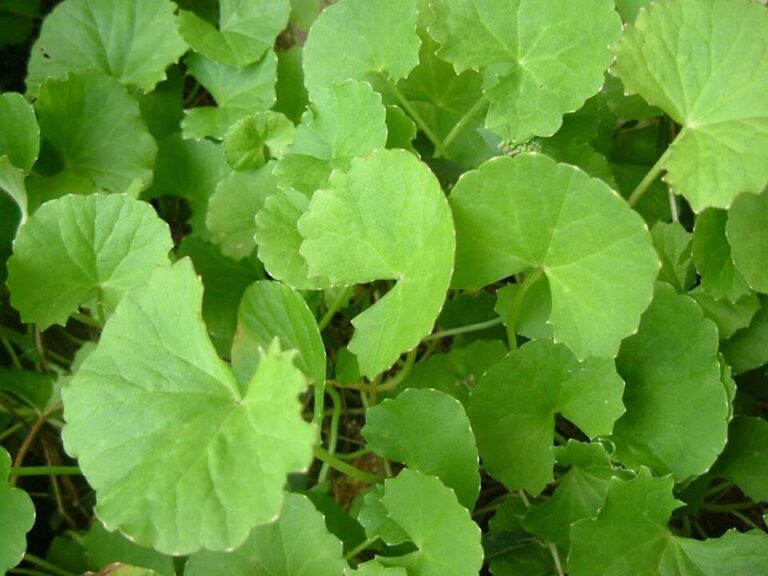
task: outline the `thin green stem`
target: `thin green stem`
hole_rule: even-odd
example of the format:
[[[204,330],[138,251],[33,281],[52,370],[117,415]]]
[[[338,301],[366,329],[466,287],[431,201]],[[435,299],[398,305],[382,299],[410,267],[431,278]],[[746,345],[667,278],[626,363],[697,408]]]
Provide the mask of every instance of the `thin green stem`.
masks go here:
[[[491,320],[455,328],[436,332],[424,338],[421,342],[427,342],[461,334],[484,330],[502,324],[502,318],[496,318]]]
[[[428,125],[417,111],[398,89],[395,83],[390,80],[387,82],[393,94],[400,105],[413,120],[421,131],[426,135],[433,144],[435,148],[435,156],[438,157],[445,155],[445,147],[442,140]]]
[[[354,559],[357,555],[364,551],[373,544],[379,540],[379,535],[369,538],[362,542],[357,546],[344,555],[344,560],[350,560]]]
[[[486,107],[488,103],[485,97],[481,95],[481,98],[471,107],[451,130],[443,141],[443,149],[447,150],[448,148],[474,117],[482,110]],[[438,158],[442,155],[439,151],[434,157]]]
[[[378,385],[373,389],[377,392],[388,392],[397,388],[405,379],[410,373],[415,363],[417,353],[417,349],[413,348],[407,355],[403,366],[397,374],[383,383],[383,384]]]
[[[105,323],[105,312],[104,295],[103,290],[100,286],[97,288],[96,299],[96,317],[99,323],[103,326]]]
[[[734,511],[751,509],[760,506],[760,504],[752,502],[740,502],[725,504],[705,503],[700,504],[701,509],[706,511],[720,513],[730,513]]]
[[[14,467],[10,469],[10,476],[16,476],[20,477],[27,476],[73,476],[82,475],[80,468],[76,466],[32,466],[30,467]]]
[[[98,320],[88,315],[78,311],[76,311],[70,315],[71,318],[81,323],[91,327],[100,329],[104,326]]]
[[[23,558],[29,563],[37,566],[59,576],[77,576],[77,575],[61,568],[49,562],[30,553],[26,553]]]
[[[733,487],[733,483],[729,481],[724,481],[717,484],[708,490],[705,496],[707,499],[713,496]]]
[[[759,525],[743,514],[736,511],[731,511],[730,514],[737,518],[746,525],[756,530],[761,531],[765,531]]]
[[[361,449],[351,452],[334,454],[339,458],[343,460],[354,460],[366,455],[372,452],[367,448],[365,449]]]
[[[334,456],[338,442],[338,432],[342,408],[342,402],[339,393],[332,387],[328,387],[327,392],[331,397],[333,405],[333,409],[331,419],[328,442],[328,453]],[[329,470],[329,463],[324,463],[320,471],[318,479],[318,483],[323,483],[327,478]]]
[[[353,287],[344,287],[336,298],[318,323],[318,328],[320,332],[323,332],[325,328],[329,325],[333,317],[340,308],[345,300],[349,297],[350,293],[353,289]]]
[[[487,505],[480,508],[475,509],[472,513],[472,517],[475,518],[493,512],[503,505],[506,501],[510,499],[519,496],[514,493],[505,493],[495,499]]]
[[[557,547],[553,542],[547,542],[547,546],[552,556],[556,571],[558,576],[565,576],[565,574],[561,561]]]
[[[18,431],[24,427],[23,423],[20,422],[0,433],[0,441],[4,440]]]
[[[659,175],[671,152],[672,149],[670,145],[665,151],[631,194],[627,201],[630,207],[634,207],[640,200],[655,181]]]
[[[359,469],[345,462],[333,455],[328,453],[325,449],[319,446],[315,446],[314,451],[315,457],[328,464],[336,470],[350,477],[366,483],[373,484],[382,482],[386,478]]]
[[[11,575],[37,576],[51,576],[49,572],[45,572],[37,570],[22,568],[15,568],[8,571],[7,573]]]
[[[9,341],[5,338],[0,337],[0,341],[11,359],[14,366],[17,370],[21,370],[22,366],[19,358]]]
[[[539,279],[543,274],[543,269],[537,268],[528,274],[518,288],[513,299],[507,321],[507,332],[510,350],[517,350],[517,337],[516,330],[518,317],[527,293],[530,289]]]

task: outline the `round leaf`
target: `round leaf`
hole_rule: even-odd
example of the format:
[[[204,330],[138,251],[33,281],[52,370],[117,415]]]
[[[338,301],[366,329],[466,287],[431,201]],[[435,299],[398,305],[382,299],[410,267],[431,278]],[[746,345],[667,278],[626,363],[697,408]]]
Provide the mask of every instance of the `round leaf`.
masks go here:
[[[187,46],[179,33],[175,13],[176,5],[168,0],[67,0],[60,3],[44,21],[39,38],[32,49],[26,87],[35,95],[39,85],[49,77],[62,78],[70,73],[93,69],[113,77],[126,86],[138,88],[146,92],[152,91],[155,85],[166,78],[165,70],[187,51]]]
[[[151,181],[157,147],[142,119],[138,104],[117,81],[94,72],[71,74],[64,80],[48,80],[42,85],[36,105],[43,141],[49,144],[61,162],[61,173],[89,179],[98,187],[111,192],[126,192],[138,179],[140,188],[146,187]]]
[[[168,227],[157,215],[151,206],[124,195],[95,194],[87,196],[67,196],[47,203],[34,214],[20,230],[14,246],[14,254],[8,262],[9,276],[8,284],[11,291],[13,305],[20,311],[25,322],[35,322],[43,329],[55,323],[64,325],[68,317],[81,306],[92,307],[98,315],[102,309],[111,312],[126,292],[146,281],[156,266],[168,263],[168,254],[173,244]]]
[[[415,347],[432,329],[442,306],[452,273],[455,241],[450,210],[437,180],[427,167],[409,153],[401,150],[384,150],[352,161],[349,172],[334,171],[330,179],[329,189],[316,192],[306,213],[299,221],[298,228],[304,239],[300,251],[309,266],[309,276],[325,276],[335,285],[352,285],[380,279],[395,280],[396,284],[383,298],[352,320],[356,330],[348,349],[358,356],[362,373],[372,378],[390,367],[402,353]]]
[[[488,472],[511,490],[525,489],[533,494],[539,494],[553,479],[554,455],[551,450],[555,426],[555,415],[559,413],[590,437],[609,434],[615,421],[625,411],[622,402],[623,381],[616,373],[612,360],[591,358],[581,364],[566,346],[547,340],[529,342],[509,354],[485,374],[472,392],[468,412],[475,434],[479,451]]]
[[[616,48],[617,61],[612,70],[621,80],[629,93],[638,94],[651,104],[660,108],[683,128],[665,156],[661,166],[668,171],[665,179],[675,192],[686,197],[697,212],[707,207],[727,208],[741,192],[760,193],[768,181],[768,100],[764,96],[768,90],[768,60],[764,56],[768,46],[768,12],[760,3],[747,0],[663,0],[640,12],[634,25],[629,27]]]
[[[342,543],[334,536],[328,532],[322,515],[307,497],[299,494],[288,494],[279,518],[273,523],[256,527],[242,546],[234,551],[225,553],[204,551],[194,555],[187,561],[185,576],[209,576],[213,574],[226,574],[230,576],[250,576],[262,574],[272,576],[339,576],[348,566],[342,556]]]
[[[725,445],[729,407],[718,361],[718,336],[716,326],[703,316],[701,309],[690,297],[678,295],[669,285],[658,283],[653,302],[642,318],[638,332],[624,341],[617,359],[617,370],[626,383],[624,398],[626,413],[615,425],[612,439],[616,445],[615,458],[628,466],[647,465],[662,474],[672,473],[678,482],[707,471]]]
[[[768,190],[759,196],[746,194],[739,197],[728,212],[726,228],[726,236],[731,247],[733,263],[746,282],[753,290],[763,293],[768,293]]]
[[[621,340],[636,330],[642,313],[649,304],[659,264],[648,230],[639,215],[602,181],[591,178],[572,166],[557,164],[546,156],[525,154],[510,158],[505,157],[489,161],[476,170],[465,174],[454,187],[450,199],[456,224],[457,240],[456,270],[453,281],[455,287],[476,289],[534,267],[543,269],[549,282],[552,300],[551,322],[555,341],[566,343],[580,359],[588,356],[615,357]]]
[[[402,462],[408,467],[426,474],[438,476],[444,484],[454,490],[461,504],[472,510],[480,490],[480,478],[478,470],[478,455],[470,423],[460,402],[444,393],[437,390],[407,389],[394,400],[388,399],[367,411],[363,434],[367,441],[367,448],[386,458]]]
[[[454,65],[457,72],[472,69],[492,72],[493,80],[484,92],[491,103],[485,126],[506,140],[521,142],[533,136],[551,136],[560,128],[564,114],[578,109],[602,88],[606,69],[614,59],[608,47],[621,35],[621,21],[611,0],[583,0],[575,4],[558,0],[515,0],[508,2],[493,0],[437,0],[430,4],[437,17],[428,31],[442,45],[436,54]]]
[[[224,140],[225,155],[230,166],[235,170],[254,170],[263,166],[270,156],[278,159],[282,158],[284,149],[292,142],[295,134],[295,128],[292,122],[282,114],[270,111],[266,111],[246,118],[234,125],[227,133]]]
[[[298,394],[306,388],[306,378],[293,366],[292,353],[281,352],[277,344],[269,345],[251,382],[241,391],[230,368],[217,356],[201,319],[202,287],[188,259],[169,267],[158,268],[146,284],[127,294],[104,329],[96,350],[87,358],[63,393],[66,425],[62,433],[67,451],[78,458],[84,475],[97,494],[96,513],[109,530],[118,529],[136,542],[168,554],[187,554],[203,548],[222,551],[241,545],[255,525],[276,519],[283,504],[283,488],[288,473],[303,470],[310,464],[316,433],[302,418]]]
[[[10,486],[7,481],[11,466],[11,459],[8,453],[0,446],[0,517],[2,521],[0,525],[0,572],[4,573],[17,565],[22,560],[26,547],[26,534],[33,526],[35,519],[35,509],[31,499],[24,491]]]

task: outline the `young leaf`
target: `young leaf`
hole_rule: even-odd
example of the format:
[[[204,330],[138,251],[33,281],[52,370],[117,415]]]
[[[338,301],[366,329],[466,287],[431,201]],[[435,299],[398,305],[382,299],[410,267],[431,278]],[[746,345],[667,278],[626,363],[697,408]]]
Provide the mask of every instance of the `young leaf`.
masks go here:
[[[277,76],[277,59],[274,51],[269,51],[259,61],[242,68],[237,68],[210,60],[198,54],[192,54],[185,59],[190,74],[204,86],[214,99],[218,107],[205,106],[188,109],[182,124],[182,131],[185,138],[198,140],[208,137],[223,139],[230,128],[239,121],[255,113],[266,111],[274,105],[276,97],[275,87]]]
[[[264,165],[269,158],[282,159],[285,148],[292,143],[295,135],[295,128],[292,122],[282,114],[270,111],[265,111],[245,118],[233,126],[227,133],[224,139],[224,147],[227,161],[234,170],[240,171],[255,170]]]
[[[667,173],[665,179],[675,192],[686,197],[695,211],[699,212],[708,207],[728,208],[739,193],[746,192],[759,193],[768,182],[768,99],[761,96],[768,91],[768,61],[763,56],[768,47],[768,13],[760,3],[744,0],[663,0],[640,12],[634,25],[629,27],[616,47],[617,61],[611,71],[621,79],[629,93],[638,94],[651,104],[659,107],[681,126],[682,130],[659,164]]]
[[[533,136],[551,136],[560,128],[563,114],[580,109],[585,101],[600,90],[604,81],[604,74],[613,59],[608,46],[621,35],[621,21],[610,0],[588,0],[572,4],[549,0],[515,0],[511,2],[499,2],[495,0],[437,0],[430,4],[437,17],[428,31],[441,46],[436,55],[453,64],[458,73],[468,69],[487,71],[490,81],[484,91],[491,104],[485,125],[505,140],[523,142]],[[590,18],[583,18],[586,10]]]
[[[478,471],[478,454],[469,420],[460,402],[438,390],[406,389],[395,400],[387,399],[381,404],[370,409],[366,415],[366,424],[362,431],[369,449],[386,458],[404,463],[408,467],[423,473],[438,476],[444,484],[454,490],[460,503],[468,509],[472,509],[480,490],[480,477]]]
[[[358,356],[362,373],[372,378],[390,367],[402,353],[415,347],[432,329],[443,303],[453,269],[455,239],[450,210],[435,176],[411,154],[400,150],[384,150],[352,161],[349,172],[333,172],[328,189],[316,192],[306,213],[299,221],[298,228],[304,239],[300,251],[309,266],[309,276],[325,276],[335,285],[351,285],[380,279],[395,280],[396,284],[382,299],[352,320],[356,330],[348,349]]]
[[[712,471],[712,475],[730,480],[740,488],[748,497],[756,502],[768,502],[768,486],[764,480],[768,475],[768,422],[761,418],[744,416],[738,416],[732,421],[729,431],[728,444]]]
[[[553,479],[554,455],[551,450],[557,413],[576,425],[589,437],[610,434],[615,421],[625,411],[621,400],[624,383],[617,374],[612,360],[591,358],[581,364],[567,347],[548,340],[530,341],[509,354],[485,374],[472,392],[468,412],[477,441],[478,449],[488,472],[511,490],[524,489],[535,495],[540,493]]]
[[[186,564],[185,576],[209,576],[213,574],[226,574],[230,576],[251,576],[257,574],[273,576],[339,576],[348,566],[342,557],[342,543],[326,529],[323,517],[305,495],[287,493],[280,517],[272,523],[258,526],[252,531],[243,545],[229,553],[202,551],[192,556]]]
[[[720,341],[729,339],[738,331],[749,326],[752,320],[760,309],[760,301],[757,295],[751,292],[741,297],[733,303],[726,299],[715,299],[707,292],[700,287],[698,287],[687,294],[695,299],[703,311],[705,316],[711,320],[717,325]]]
[[[387,480],[381,502],[387,511],[389,518],[400,526],[419,550],[397,557],[376,557],[383,565],[404,567],[410,576],[475,576],[480,570],[483,560],[480,529],[472,520],[468,511],[459,504],[453,491],[443,485],[437,478],[407,469],[394,478]]]
[[[673,511],[683,504],[672,496],[674,481],[672,477],[654,478],[646,468],[641,468],[638,477],[627,482],[615,478],[610,481],[605,504],[595,519],[578,521],[571,529],[572,543],[568,564],[572,576],[656,576],[660,574],[671,576],[739,574],[760,574],[768,571],[768,536],[757,531],[744,534],[731,530],[720,538],[701,541],[672,535],[667,525]]]
[[[641,314],[651,301],[653,282],[660,266],[647,229],[640,217],[607,185],[570,166],[557,164],[546,156],[525,154],[510,158],[498,158],[463,176],[451,192],[450,202],[456,223],[457,241],[456,270],[453,280],[454,287],[478,288],[532,268],[542,269],[550,284],[553,307],[549,321],[553,325],[555,341],[566,343],[580,359],[589,356],[611,357],[616,354],[621,340],[636,330]]]
[[[741,274],[748,285],[757,292],[768,293],[768,190],[759,196],[745,194],[736,199],[728,214],[726,226],[726,236],[731,247],[733,264]]]
[[[35,508],[29,496],[22,490],[9,486],[8,479],[11,467],[11,456],[0,446],[0,517],[2,521],[0,525],[0,572],[4,573],[17,565],[22,559],[27,546],[26,535],[33,526],[35,519]]]
[[[671,285],[681,294],[685,293],[696,283],[696,273],[693,265],[691,252],[692,236],[679,222],[668,223],[664,222],[657,222],[652,228],[651,233],[658,256],[661,263],[661,268],[658,279]]]
[[[379,94],[375,93],[367,82],[346,81],[315,93],[309,110],[298,129],[293,144],[287,148],[284,158],[279,162],[275,170],[281,188],[291,188],[309,195],[328,184],[328,178],[334,168],[347,169],[352,158],[369,154],[373,151],[386,145],[387,137],[386,112]]]
[[[90,530],[81,539],[86,554],[93,568],[97,570],[102,569],[116,562],[120,562],[134,566],[153,570],[163,576],[176,576],[172,557],[161,554],[152,549],[140,546],[132,542],[118,532],[108,532],[97,518],[91,526]]]
[[[202,287],[189,260],[182,260],[172,267],[157,268],[147,283],[127,294],[106,326],[96,350],[85,361],[63,393],[66,425],[62,433],[67,451],[77,457],[86,478],[97,494],[96,513],[108,529],[119,529],[137,543],[171,554],[188,554],[204,547],[210,550],[226,550],[240,545],[255,525],[273,520],[281,510],[287,473],[305,469],[311,463],[316,431],[302,419],[298,394],[306,388],[306,379],[293,365],[292,354],[283,352],[274,342],[264,354],[254,377],[242,393],[230,368],[217,356],[201,319]]]
[[[124,195],[95,194],[87,196],[68,196],[49,202],[39,209],[20,230],[14,246],[14,254],[8,262],[11,303],[20,311],[25,322],[35,322],[43,329],[53,324],[64,325],[68,317],[81,306],[88,306],[97,315],[111,312],[126,292],[146,281],[156,266],[169,263],[168,254],[172,246],[172,240],[167,226],[149,205]]]
[[[311,97],[334,83],[351,79],[368,81],[380,91],[388,82],[394,82],[406,76],[418,64],[420,41],[416,32],[417,0],[382,0],[375,2],[364,0],[342,0],[325,9],[312,26],[304,48],[304,66],[305,82]]]
[[[616,446],[615,458],[629,467],[648,466],[661,474],[673,474],[676,480],[681,481],[707,471],[725,446],[729,406],[718,361],[718,337],[715,325],[703,317],[702,311],[690,297],[678,295],[669,285],[658,283],[653,302],[642,318],[638,332],[624,341],[617,359],[617,370],[626,383],[624,398],[626,413],[616,422],[612,438]]]
[[[0,157],[7,156],[13,166],[27,173],[31,170],[38,156],[40,145],[40,129],[33,108],[21,94],[11,93],[0,94]]]
[[[522,521],[522,526],[531,533],[556,544],[563,550],[568,550],[570,543],[570,530],[573,523],[579,520],[593,518],[603,504],[610,479],[617,474],[612,468],[609,455],[600,443],[587,444],[569,440],[566,446],[558,446],[553,449],[558,465],[571,467],[561,478],[551,498],[530,508]]]
[[[39,38],[33,47],[28,70],[27,87],[31,95],[36,95],[38,86],[49,78],[64,78],[70,73],[93,69],[110,76],[129,87],[151,92],[157,84],[166,78],[165,70],[189,49],[179,33],[174,3],[168,0],[102,0],[95,2],[88,0],[67,0],[60,3],[44,21]]]
[[[328,279],[318,277],[310,278],[307,262],[300,253],[300,248],[304,239],[299,233],[297,226],[299,220],[309,207],[310,202],[306,195],[291,189],[285,189],[273,194],[266,199],[263,209],[258,212],[255,223],[256,227],[255,240],[258,247],[258,256],[271,276],[294,288],[302,290],[319,290],[329,287]]]
[[[551,576],[555,573],[555,569],[551,552],[522,528],[520,520],[526,513],[528,508],[521,499],[512,497],[505,502],[498,509],[489,523],[489,530],[484,536],[484,548],[490,571],[493,576]]]
[[[58,156],[47,161],[54,166],[54,173],[65,173],[89,179],[98,187],[111,192],[126,192],[138,179],[140,190],[151,183],[157,146],[142,120],[138,104],[116,80],[91,71],[70,74],[65,80],[49,79],[41,86],[36,108],[44,143],[51,145],[48,154],[54,153]]]
[[[278,338],[283,349],[297,351],[294,363],[312,383],[321,386],[325,384],[325,372],[326,362],[325,351],[316,320],[301,295],[291,288],[275,281],[261,281],[253,284],[243,294],[238,312],[238,325],[232,348],[232,367],[240,382],[247,382],[251,380],[261,360],[259,353],[259,348],[266,348],[274,338]]]
[[[695,265],[701,277],[701,288],[707,292],[715,299],[725,299],[734,302],[749,293],[749,287],[741,274],[735,267],[732,257],[732,249],[726,237],[727,222],[728,216],[725,211],[712,209],[708,209],[697,216],[693,235],[692,254]]]
[[[277,192],[277,181],[273,174],[274,162],[270,162],[258,170],[243,172],[234,171],[217,185],[215,191],[209,198],[206,219],[206,227],[210,233],[211,241],[217,245],[225,256],[237,260],[251,256],[256,246],[254,238],[256,231],[255,217],[264,206],[267,198]]]
[[[290,13],[290,0],[221,0],[219,4],[218,28],[192,12],[184,10],[180,12],[180,30],[185,40],[190,44],[194,51],[209,59],[234,67],[244,67],[260,59],[265,52],[273,46],[275,38],[287,25]]]

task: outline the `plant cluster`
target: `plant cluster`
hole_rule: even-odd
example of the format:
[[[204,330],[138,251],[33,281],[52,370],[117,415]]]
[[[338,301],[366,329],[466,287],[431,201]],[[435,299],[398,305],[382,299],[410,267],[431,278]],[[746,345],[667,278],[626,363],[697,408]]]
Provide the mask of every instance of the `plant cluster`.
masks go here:
[[[62,0],[39,22],[52,3],[0,1],[1,45],[30,46],[23,90],[0,95],[0,572],[66,576],[91,571],[115,575],[256,576],[667,576],[768,574],[768,381],[768,8],[755,0],[224,0]]]

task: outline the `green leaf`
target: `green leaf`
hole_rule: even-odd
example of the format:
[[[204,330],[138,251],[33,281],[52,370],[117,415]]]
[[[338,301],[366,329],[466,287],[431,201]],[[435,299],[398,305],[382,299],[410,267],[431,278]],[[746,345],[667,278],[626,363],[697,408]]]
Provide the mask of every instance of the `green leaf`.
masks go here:
[[[204,547],[210,550],[226,550],[241,545],[255,525],[273,520],[281,509],[287,473],[305,469],[312,460],[312,447],[317,433],[302,418],[298,394],[306,388],[306,378],[293,366],[292,353],[281,352],[277,343],[270,344],[252,381],[242,393],[230,368],[217,356],[201,319],[202,287],[188,259],[173,266],[157,268],[148,283],[128,293],[104,328],[97,349],[87,358],[63,394],[66,424],[63,434],[66,450],[77,458],[86,478],[97,494],[96,513],[109,530],[118,529],[137,543],[170,554],[188,554]]]
[[[265,52],[273,46],[276,36],[287,26],[290,13],[290,0],[221,0],[219,4],[218,28],[192,12],[180,11],[180,25],[181,33],[194,51],[212,60],[231,66],[244,67],[260,59]]]
[[[158,84],[153,92],[146,94],[136,94],[144,121],[155,140],[160,141],[180,130],[181,121],[184,115],[184,95],[183,95],[185,79],[178,65],[168,69],[168,79]]]
[[[362,505],[358,514],[358,521],[363,527],[368,538],[379,538],[389,546],[395,546],[408,542],[409,536],[403,530],[389,515],[381,500],[384,494],[384,486],[376,485],[365,494],[362,499]]]
[[[532,505],[522,521],[522,526],[531,533],[556,544],[564,550],[568,550],[570,543],[570,530],[573,522],[594,517],[603,504],[609,481],[616,474],[611,466],[609,455],[601,444],[586,444],[569,439],[566,446],[555,447],[553,451],[558,464],[570,468],[559,480],[558,484],[551,498],[541,503]]]
[[[532,268],[542,269],[549,282],[552,300],[552,311],[549,320],[553,327],[555,340],[567,344],[580,359],[591,355],[607,357],[615,355],[621,340],[636,330],[641,314],[651,301],[653,283],[659,265],[647,228],[637,214],[605,184],[568,165],[559,165],[545,156],[524,154],[511,158],[503,157],[489,161],[477,170],[465,174],[453,189],[450,199],[456,225],[457,239],[456,269],[452,285],[461,288],[478,288]]]
[[[49,146],[47,163],[54,168],[44,175],[67,174],[88,179],[98,187],[110,192],[124,192],[138,180],[142,189],[151,183],[157,147],[141,117],[138,104],[117,81],[94,72],[71,73],[65,80],[48,79],[41,87],[35,108],[37,112],[42,134],[43,146],[42,162]]]
[[[392,105],[387,105],[386,110],[387,138],[386,147],[390,149],[399,148],[410,151],[418,156],[417,152],[413,146],[413,142],[417,135],[417,129],[416,125],[413,121],[400,107]]]
[[[33,48],[28,70],[27,87],[33,97],[37,92],[38,86],[50,78],[63,78],[72,73],[93,69],[110,76],[129,87],[151,92],[157,84],[166,78],[165,70],[189,49],[179,33],[174,3],[168,0],[101,0],[95,3],[90,0],[66,0],[58,5],[44,21],[40,35]]]
[[[768,91],[768,61],[762,56],[768,48],[768,12],[757,2],[725,0],[664,0],[641,11],[634,25],[629,27],[616,47],[617,61],[611,71],[622,80],[628,92],[642,96],[647,102],[660,108],[683,127],[660,164],[667,172],[665,180],[675,192],[686,197],[697,213],[708,207],[728,208],[740,192],[760,193],[768,181],[768,99],[761,96]]]
[[[527,506],[518,498],[512,497],[505,502],[498,509],[489,523],[489,530],[483,540],[490,571],[493,576],[552,576],[555,569],[550,551],[521,527],[520,520],[527,511]]]
[[[22,370],[11,370],[0,366],[0,391],[7,392],[21,399],[28,405],[33,408],[39,413],[43,413],[50,404],[54,391],[52,376],[44,373]]]
[[[325,276],[335,285],[353,285],[379,279],[395,280],[396,284],[383,298],[351,321],[356,329],[348,348],[358,356],[362,373],[372,378],[390,367],[402,353],[415,347],[432,329],[443,303],[452,273],[455,241],[450,210],[437,180],[431,172],[410,153],[399,150],[383,150],[352,161],[349,172],[333,172],[328,189],[316,192],[306,213],[299,221],[298,228],[304,239],[300,251],[308,263],[310,276]]]
[[[643,467],[635,480],[624,481],[614,478],[610,482],[605,504],[595,519],[580,521],[571,528],[572,542],[568,563],[572,576],[658,576],[719,576],[725,574],[760,574],[768,571],[768,536],[754,531],[743,535],[732,529],[719,538],[700,541],[673,535],[667,525],[673,511],[683,504],[672,496],[674,481],[671,477],[655,478]]]
[[[232,127],[227,133],[224,140],[225,155],[230,166],[235,170],[241,171],[258,169],[270,158],[282,159],[284,149],[294,141],[295,128],[292,122],[282,114],[266,111],[243,119]]]
[[[696,220],[693,236],[692,253],[693,259],[701,278],[701,287],[715,299],[725,299],[734,302],[743,296],[749,293],[749,287],[741,274],[735,267],[732,257],[732,250],[726,238],[727,221],[728,217],[726,211],[709,209],[699,214]]]
[[[4,191],[8,196],[18,207],[21,218],[19,224],[26,222],[28,215],[28,196],[25,181],[25,175],[23,171],[12,164],[8,156],[0,156],[0,190]],[[16,228],[14,225],[13,229],[15,233]]]
[[[575,4],[566,4],[553,0],[516,0],[506,3],[490,0],[438,0],[430,4],[437,18],[429,27],[430,34],[441,46],[436,55],[453,64],[457,72],[471,69],[486,72],[491,79],[483,90],[491,104],[486,120],[486,127],[506,140],[520,143],[534,136],[550,136],[559,130],[564,114],[578,109],[602,88],[606,70],[614,58],[607,47],[621,35],[621,21],[610,0],[588,0]]]
[[[225,358],[229,356],[237,326],[238,308],[242,296],[247,288],[254,282],[264,278],[263,270],[255,258],[249,258],[236,262],[223,256],[216,246],[194,235],[185,236],[177,252],[177,257],[190,256],[197,272],[202,278],[205,289],[203,300],[203,317],[214,345],[221,356]]]
[[[760,309],[754,316],[748,327],[739,330],[729,339],[722,344],[722,352],[727,362],[737,375],[760,367],[768,363],[768,299],[760,297]]]
[[[395,478],[386,480],[381,504],[387,509],[388,517],[403,529],[418,550],[399,557],[376,557],[383,565],[405,567],[409,576],[475,576],[480,570],[483,560],[480,529],[472,520],[468,511],[459,504],[453,491],[443,485],[437,478],[406,469]]]
[[[661,268],[658,279],[671,285],[681,294],[685,293],[696,283],[696,273],[693,265],[691,248],[692,244],[692,235],[678,222],[667,223],[658,221],[652,228],[651,233],[658,256],[661,263]]]
[[[320,91],[335,83],[351,79],[368,81],[378,89],[407,76],[410,71],[418,64],[420,41],[416,31],[417,9],[416,0],[387,0],[383,2],[371,2],[367,0],[342,0],[325,9],[312,26],[304,48],[304,65],[305,83],[312,98]]]
[[[344,571],[344,576],[407,576],[407,572],[403,568],[397,567],[386,567],[379,562],[374,560],[358,565],[354,570],[349,568]]]
[[[27,546],[26,533],[30,531],[35,521],[35,508],[30,498],[24,491],[10,486],[7,482],[11,467],[11,456],[0,446],[0,517],[4,520],[0,524],[0,572],[4,573],[18,564],[22,560]]]
[[[267,198],[278,191],[277,182],[273,174],[274,162],[270,162],[258,170],[245,172],[232,172],[216,186],[216,190],[209,199],[206,217],[206,227],[210,233],[211,241],[217,245],[225,256],[237,260],[249,257],[253,253],[256,246],[254,238],[256,231],[255,217],[264,206]]]
[[[616,371],[612,360],[592,358],[580,363],[568,348],[549,340],[530,341],[515,351],[511,352],[484,375],[472,392],[468,412],[479,450],[487,471],[510,490],[525,489],[536,496],[553,480],[554,455],[551,450],[555,426],[555,415],[559,414],[578,427],[589,437],[610,434],[614,423],[624,411],[621,398],[624,386]]]
[[[87,534],[81,538],[86,553],[94,569],[102,569],[116,562],[121,562],[132,566],[153,570],[163,576],[176,576],[172,558],[161,554],[150,548],[142,547],[132,542],[117,532],[108,532],[99,521],[95,520]]]
[[[395,400],[389,399],[367,411],[365,426],[362,431],[369,449],[388,459],[402,462],[408,467],[423,473],[438,476],[445,485],[453,489],[460,503],[467,509],[472,509],[480,491],[480,476],[478,470],[478,454],[469,420],[461,403],[450,396],[437,390],[406,389]]]
[[[97,315],[110,313],[128,290],[145,282],[157,265],[168,264],[168,253],[172,246],[172,240],[167,226],[149,205],[124,195],[95,194],[87,196],[69,196],[47,203],[36,212],[20,230],[14,246],[14,253],[8,264],[12,305],[19,310],[25,323],[36,322],[42,330],[53,324],[64,325],[70,315],[81,306],[87,306]]]
[[[213,574],[226,574],[230,576],[248,576],[259,574],[274,576],[339,576],[348,566],[342,557],[342,543],[326,529],[323,517],[305,495],[287,493],[280,517],[274,523],[258,526],[253,530],[244,544],[234,551],[226,553],[203,551],[192,556],[186,565],[185,576],[209,576]]]
[[[185,60],[189,72],[214,97],[217,107],[205,106],[188,109],[182,124],[182,131],[185,138],[197,140],[208,137],[223,139],[230,128],[239,121],[253,114],[268,110],[274,105],[276,97],[275,86],[277,78],[277,59],[274,51],[269,51],[259,61],[242,68],[237,68],[213,61],[197,54],[192,54]]]
[[[729,429],[728,444],[712,471],[715,476],[729,480],[738,486],[747,497],[757,502],[768,502],[768,487],[764,479],[768,476],[768,422],[761,418],[742,416],[737,416],[732,422]]]
[[[515,331],[526,338],[533,340],[552,338],[553,334],[552,326],[549,322],[552,307],[549,283],[545,277],[531,285],[520,304],[519,311],[515,319]],[[496,291],[497,301],[495,309],[505,325],[509,324],[510,315],[518,292],[521,288],[521,284],[509,284]]]
[[[299,123],[308,103],[308,97],[304,82],[302,61],[303,57],[303,48],[299,46],[292,46],[288,50],[277,52],[278,63],[277,68],[276,99],[274,110],[284,114],[295,123]]]
[[[758,196],[745,194],[738,197],[729,211],[725,228],[727,239],[731,247],[733,264],[750,287],[757,292],[768,293],[768,191]]]
[[[469,399],[470,392],[478,380],[488,369],[499,361],[508,352],[505,344],[498,340],[488,341],[474,341],[463,348],[453,348],[450,352],[443,354],[434,354],[425,361],[417,363],[400,386],[404,388],[424,389],[433,388],[454,397],[466,406]]]
[[[613,113],[620,118],[627,120],[636,120],[641,121],[660,116],[664,113],[657,108],[648,104],[640,97],[636,95],[626,95],[623,83],[617,77],[607,75],[603,92],[608,106]],[[651,0],[639,0],[643,2],[648,2]],[[619,6],[617,2],[617,10],[621,11]]]
[[[705,316],[711,320],[717,325],[720,341],[729,339],[738,331],[748,326],[761,307],[759,297],[753,293],[748,293],[732,303],[726,299],[715,299],[699,286],[688,294],[694,298],[702,309]]]
[[[0,157],[7,156],[13,166],[26,172],[30,171],[38,157],[40,145],[40,129],[33,108],[22,95],[15,93],[0,94]]]
[[[347,81],[316,92],[313,96],[313,102],[298,129],[293,144],[287,148],[285,155],[274,170],[281,188],[291,188],[309,195],[328,184],[328,178],[334,168],[347,169],[352,158],[366,155],[386,145],[387,137],[386,112],[380,96],[365,82]]]
[[[715,325],[704,317],[701,310],[692,298],[676,294],[670,286],[660,283],[656,287],[653,302],[642,318],[638,332],[624,341],[617,359],[617,370],[626,383],[624,398],[626,412],[615,425],[612,438],[616,446],[614,457],[628,467],[648,466],[660,474],[673,474],[676,480],[681,481],[707,471],[725,446],[729,406],[718,362],[718,337]]]
[[[256,371],[261,360],[258,352],[260,348],[266,348],[274,338],[278,338],[283,349],[298,351],[294,361],[296,365],[313,384],[324,386],[326,361],[324,346],[314,317],[301,295],[293,289],[278,282],[270,281],[261,281],[253,284],[243,293],[238,312],[238,325],[232,348],[232,367],[240,382],[249,382]]]
[[[183,140],[177,132],[160,142],[153,185],[142,194],[145,199],[154,199],[166,196],[173,196],[186,200],[192,213],[189,222],[194,233],[203,238],[207,237],[208,231],[206,226],[207,212],[210,199],[219,184],[229,172],[224,156],[222,146],[209,141],[195,141]]]

